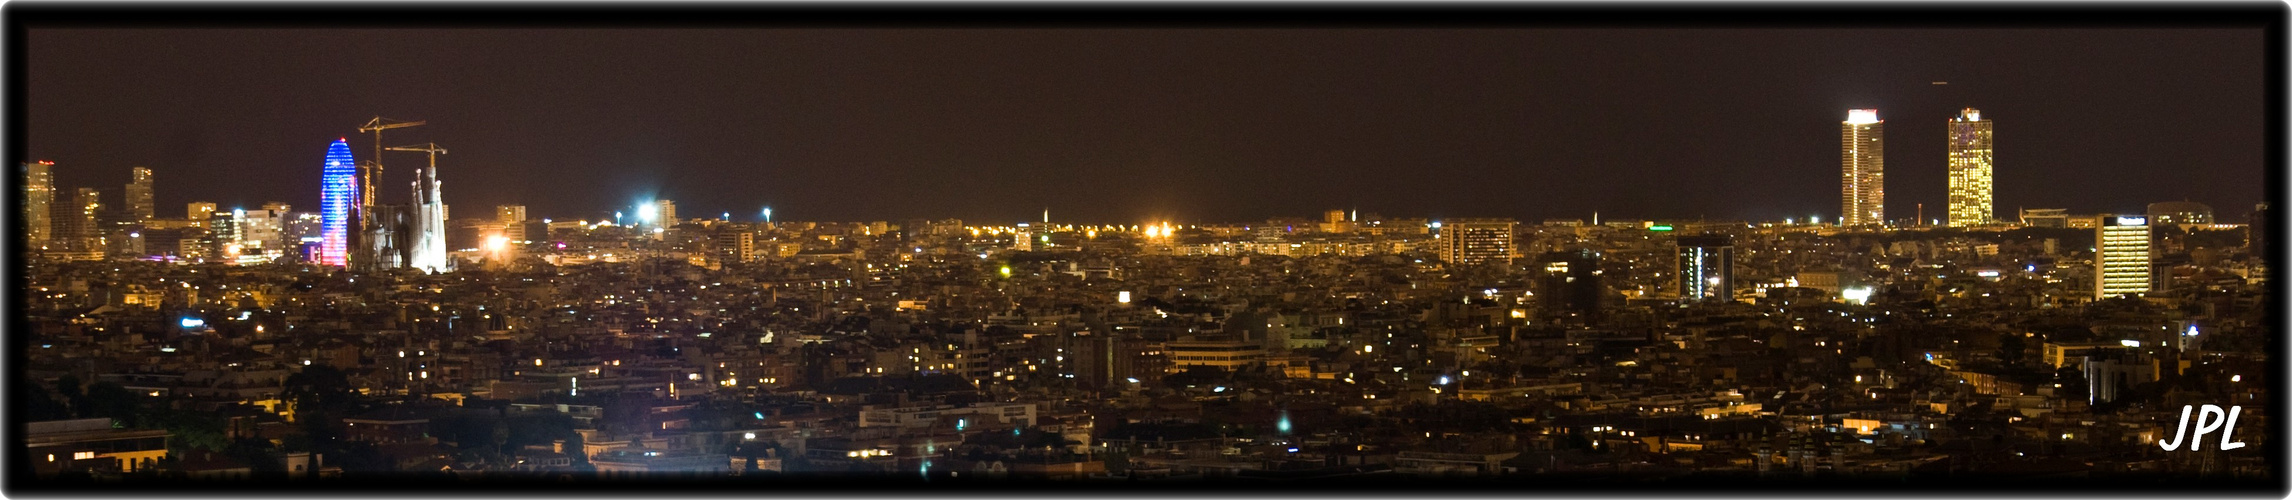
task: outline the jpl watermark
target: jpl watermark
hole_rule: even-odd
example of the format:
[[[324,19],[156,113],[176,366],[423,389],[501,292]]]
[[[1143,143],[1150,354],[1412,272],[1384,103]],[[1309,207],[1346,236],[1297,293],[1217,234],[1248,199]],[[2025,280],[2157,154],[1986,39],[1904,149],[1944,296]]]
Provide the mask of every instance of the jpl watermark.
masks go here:
[[[2158,444],[2166,451],[2175,451],[2184,443],[2188,444],[2190,451],[2199,451],[2203,436],[2216,430],[2220,431],[2220,450],[2231,450],[2244,447],[2245,443],[2231,441],[2236,422],[2241,411],[2241,407],[2231,406],[2225,411],[2219,406],[2206,404],[2199,410],[2195,436],[2187,436],[2190,413],[2197,406],[2191,405],[2184,406],[2176,433],[2171,441],[2159,440]]]

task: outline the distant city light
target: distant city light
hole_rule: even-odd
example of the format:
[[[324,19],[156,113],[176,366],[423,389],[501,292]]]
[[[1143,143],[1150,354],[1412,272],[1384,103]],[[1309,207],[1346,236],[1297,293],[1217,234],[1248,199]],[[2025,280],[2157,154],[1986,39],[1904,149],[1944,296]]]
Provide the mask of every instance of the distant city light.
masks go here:
[[[1674,227],[1670,225],[1656,225],[1648,227],[1650,231],[1673,231]]]
[[[2121,340],[2120,344],[2125,347],[2129,347],[2138,348],[2142,346],[2141,342],[2137,340]]]
[[[198,318],[182,318],[179,323],[182,328],[189,329],[199,328],[205,325],[205,320]]]
[[[1872,289],[1865,287],[1858,287],[1856,288],[1847,288],[1841,290],[1841,295],[1847,303],[1860,305],[1867,304],[1868,299],[1873,293]]]

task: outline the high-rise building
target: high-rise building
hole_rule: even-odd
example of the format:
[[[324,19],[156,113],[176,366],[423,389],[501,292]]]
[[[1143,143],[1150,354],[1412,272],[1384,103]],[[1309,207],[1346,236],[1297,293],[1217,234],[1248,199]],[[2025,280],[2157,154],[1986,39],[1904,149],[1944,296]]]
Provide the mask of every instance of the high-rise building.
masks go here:
[[[1991,223],[1993,216],[1992,180],[1993,164],[1992,120],[1983,120],[1978,109],[1964,108],[1958,117],[1949,120],[1948,227],[1966,227]]]
[[[655,215],[659,227],[672,227],[677,225],[679,221],[677,217],[676,208],[672,200],[658,200],[656,203]]]
[[[1546,311],[1555,315],[1568,314],[1583,317],[1594,317],[1599,313],[1606,293],[1600,268],[1600,252],[1588,249],[1547,252],[1539,261],[1542,265],[1538,296]]]
[[[720,258],[724,262],[748,262],[753,260],[757,257],[754,242],[754,233],[744,228],[727,228],[716,235],[716,243]]]
[[[93,239],[101,236],[98,220],[103,208],[100,199],[99,191],[94,188],[76,188],[73,203],[73,218],[69,221],[71,228],[68,234],[72,237],[78,239]]]
[[[334,142],[328,147],[322,172],[321,214],[322,236],[318,261],[320,265],[335,266],[345,266],[349,263],[348,254],[350,249],[348,240],[353,206],[357,193],[355,180],[357,168],[345,138]]]
[[[1734,301],[1732,277],[1733,273],[1733,245],[1730,237],[1725,235],[1702,235],[1698,236],[1682,236],[1677,239],[1677,273],[1680,301]]]
[[[1324,219],[1320,226],[1321,231],[1331,233],[1347,233],[1353,230],[1356,223],[1347,219],[1347,213],[1343,210],[1329,210],[1324,213]]]
[[[501,205],[496,208],[497,220],[504,225],[503,235],[513,242],[529,241],[526,233],[526,208],[521,205]]]
[[[1462,266],[1474,266],[1486,264],[1509,265],[1514,249],[1514,234],[1517,221],[1510,219],[1455,219],[1440,223],[1438,238],[1441,259],[1453,265]]]
[[[1876,109],[1857,109],[1849,111],[1848,119],[1842,123],[1842,226],[1884,225],[1883,190],[1883,121],[1878,118]]]
[[[51,241],[53,227],[50,216],[51,205],[54,200],[53,176],[50,169],[54,163],[48,161],[24,162],[26,170],[25,213],[24,220],[28,230],[28,245],[35,248],[46,245]]]
[[[2262,262],[2268,261],[2267,257],[2272,257],[2267,238],[2267,232],[2274,223],[2272,219],[2269,205],[2265,203],[2256,205],[2252,212],[2248,216],[2248,221],[2245,227],[2247,249],[2249,254],[2254,256],[2263,257]]]
[[[152,170],[145,167],[138,166],[131,169],[131,182],[125,186],[124,202],[129,218],[137,222],[147,221],[155,217],[155,211]]]
[[[2094,281],[2097,300],[2129,294],[2144,294],[2149,292],[2152,277],[2150,273],[2152,254],[2148,217],[2133,215],[2102,215],[2096,228],[2095,266]]]
[[[446,214],[442,196],[442,188],[434,163],[417,171],[417,180],[413,183],[412,224],[414,233],[411,239],[412,248],[407,266],[431,273],[442,273],[452,270],[452,258],[448,252]]]

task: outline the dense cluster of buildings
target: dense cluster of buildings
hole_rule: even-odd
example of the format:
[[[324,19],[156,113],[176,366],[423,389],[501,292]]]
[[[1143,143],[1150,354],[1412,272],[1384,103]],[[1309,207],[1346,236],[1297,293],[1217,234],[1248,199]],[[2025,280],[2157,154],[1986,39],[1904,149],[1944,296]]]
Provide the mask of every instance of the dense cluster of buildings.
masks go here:
[[[42,476],[99,479],[354,477],[393,472],[458,477],[701,477],[858,472],[937,477],[1106,479],[1593,476],[1786,479],[1836,477],[2063,479],[2163,475],[2250,478],[2265,472],[2265,434],[2243,433],[2244,449],[2160,450],[2184,404],[2241,405],[2241,425],[2263,429],[2270,418],[2267,244],[2255,225],[2220,224],[2203,205],[2168,201],[2137,215],[2025,211],[2016,223],[1991,217],[1989,123],[1971,108],[1952,121],[1949,225],[1884,220],[1881,121],[1858,109],[1845,124],[1846,213],[1838,225],[1807,221],[1419,219],[1347,211],[1228,224],[969,223],[951,219],[829,223],[680,217],[671,200],[650,201],[610,218],[529,220],[522,206],[500,206],[476,219],[448,219],[435,163],[418,171],[409,205],[373,204],[343,140],[329,146],[320,212],[192,206],[183,220],[153,215],[151,170],[137,167],[116,211],[92,188],[58,201],[46,162],[28,164],[27,375],[32,455]]]

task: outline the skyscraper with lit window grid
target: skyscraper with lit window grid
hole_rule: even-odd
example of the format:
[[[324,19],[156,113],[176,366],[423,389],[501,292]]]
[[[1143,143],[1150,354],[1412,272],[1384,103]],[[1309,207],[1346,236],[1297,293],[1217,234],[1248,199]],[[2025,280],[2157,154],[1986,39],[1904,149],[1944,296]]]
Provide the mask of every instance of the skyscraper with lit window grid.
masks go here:
[[[1981,225],[1991,222],[1993,214],[1992,183],[1992,121],[1982,119],[1979,109],[1965,108],[1959,116],[1949,121],[1948,210],[1948,227],[1963,227]]]
[[[1878,118],[1876,109],[1855,109],[1849,111],[1849,118],[1842,123],[1842,203],[1841,226],[1881,225],[1885,223],[1883,216],[1883,121]]]
[[[322,172],[321,215],[321,241],[318,261],[321,265],[344,266],[348,264],[348,245],[347,241],[353,198],[356,192],[356,167],[345,137],[329,145]]]

